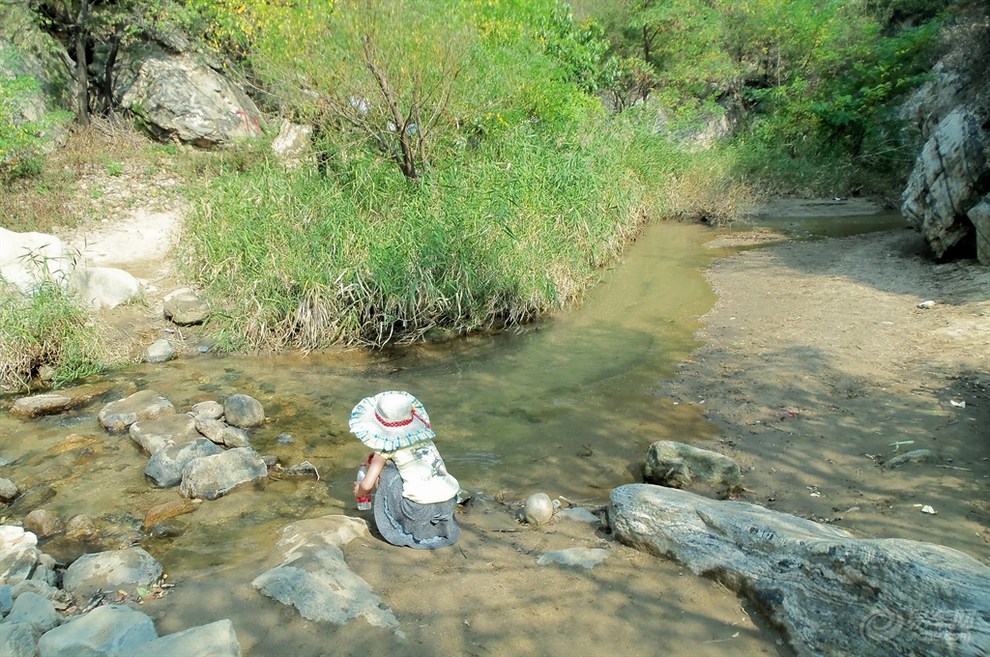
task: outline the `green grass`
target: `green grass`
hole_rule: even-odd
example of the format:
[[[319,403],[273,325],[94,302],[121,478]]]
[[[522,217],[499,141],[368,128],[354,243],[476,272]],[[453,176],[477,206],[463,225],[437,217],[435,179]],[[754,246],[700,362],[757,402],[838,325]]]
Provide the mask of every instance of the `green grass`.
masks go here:
[[[89,324],[88,314],[77,301],[58,284],[50,280],[42,280],[32,294],[26,294],[6,284],[0,285],[0,389],[8,391],[30,389],[35,378],[47,370],[48,383],[56,388],[78,379],[103,371],[106,366],[106,353],[97,328]]]
[[[604,118],[599,125],[584,125],[581,134],[549,137],[523,127],[412,182],[400,176],[395,166],[372,155],[334,158],[328,176],[305,170],[290,173],[260,157],[249,163],[242,155],[216,169],[197,195],[187,226],[185,263],[222,309],[213,325],[222,343],[233,349],[323,348],[338,344],[379,346],[414,341],[435,327],[461,334],[522,323],[575,302],[598,278],[602,266],[613,262],[642,222],[656,215],[647,178],[664,167],[635,166],[633,154],[644,149],[632,132],[611,132]]]

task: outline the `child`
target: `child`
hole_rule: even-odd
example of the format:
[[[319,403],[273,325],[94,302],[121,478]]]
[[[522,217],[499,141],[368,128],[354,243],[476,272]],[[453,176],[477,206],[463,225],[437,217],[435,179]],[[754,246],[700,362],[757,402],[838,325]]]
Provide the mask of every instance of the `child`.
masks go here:
[[[349,423],[351,431],[366,445],[374,450],[364,479],[354,485],[355,498],[366,497],[379,484],[374,503],[374,516],[379,531],[390,544],[421,549],[434,549],[453,545],[461,532],[454,515],[459,483],[448,471],[433,441],[434,435],[424,406],[408,392],[388,391],[361,400],[352,411]]]

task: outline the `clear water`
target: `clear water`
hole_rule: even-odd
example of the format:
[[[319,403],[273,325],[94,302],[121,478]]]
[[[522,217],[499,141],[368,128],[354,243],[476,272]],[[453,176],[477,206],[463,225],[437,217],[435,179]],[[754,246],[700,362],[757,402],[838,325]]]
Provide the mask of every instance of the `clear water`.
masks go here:
[[[17,523],[32,508],[42,505],[65,519],[81,513],[95,520],[102,536],[93,546],[57,538],[42,547],[59,558],[70,560],[82,552],[140,541],[169,571],[179,576],[222,563],[230,567],[268,547],[279,528],[302,518],[355,510],[351,490],[355,472],[367,452],[346,427],[351,407],[363,397],[387,389],[405,389],[419,397],[429,411],[446,464],[465,489],[493,494],[501,490],[519,498],[540,490],[581,503],[605,503],[610,488],[641,479],[641,466],[650,443],[659,440],[694,441],[712,436],[715,428],[701,418],[695,405],[677,405],[655,393],[657,382],[673,378],[677,364],[699,345],[692,336],[715,298],[702,273],[718,253],[703,247],[712,230],[697,225],[663,224],[649,227],[579,307],[518,330],[390,351],[223,357],[203,354],[157,365],[142,364],[106,377],[113,389],[84,408],[57,416],[25,421],[0,413],[0,476],[13,480],[26,494],[20,502],[0,512],[0,520]],[[197,512],[171,521],[176,537],[150,538],[140,529],[147,511],[155,505],[180,499],[177,489],[155,490],[142,474],[148,457],[125,435],[110,435],[99,426],[97,415],[103,404],[142,389],[154,389],[169,398],[180,413],[201,401],[243,392],[263,402],[269,421],[251,433],[252,444],[261,454],[273,454],[287,467],[309,460],[321,477],[283,478],[243,487],[218,500],[203,503]],[[289,433],[295,441],[283,445],[277,437]]]

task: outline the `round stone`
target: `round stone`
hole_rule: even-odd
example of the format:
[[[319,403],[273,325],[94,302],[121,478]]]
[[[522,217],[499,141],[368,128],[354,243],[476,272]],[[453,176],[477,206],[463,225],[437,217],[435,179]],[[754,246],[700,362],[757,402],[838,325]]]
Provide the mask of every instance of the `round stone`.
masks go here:
[[[541,525],[550,521],[554,512],[554,507],[550,497],[546,494],[541,492],[530,495],[526,500],[524,506],[524,518],[528,524],[537,525]]]

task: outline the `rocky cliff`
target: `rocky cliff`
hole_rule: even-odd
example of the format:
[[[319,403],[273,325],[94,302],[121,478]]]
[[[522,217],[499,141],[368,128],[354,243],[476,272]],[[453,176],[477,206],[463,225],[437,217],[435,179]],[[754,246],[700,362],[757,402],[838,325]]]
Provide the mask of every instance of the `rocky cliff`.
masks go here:
[[[948,32],[949,51],[934,68],[932,79],[921,88],[904,107],[904,117],[920,131],[925,142],[902,196],[902,212],[909,222],[920,230],[937,258],[947,258],[957,254],[969,255],[974,251],[981,264],[990,264],[990,8],[975,2],[968,11],[962,12]]]

